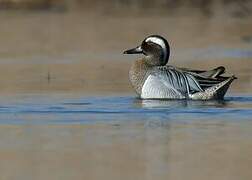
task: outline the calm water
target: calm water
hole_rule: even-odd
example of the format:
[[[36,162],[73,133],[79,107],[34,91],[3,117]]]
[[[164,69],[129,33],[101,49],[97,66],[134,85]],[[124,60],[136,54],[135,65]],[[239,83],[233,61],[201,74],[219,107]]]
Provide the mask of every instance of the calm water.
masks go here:
[[[103,96],[91,97],[68,95],[16,95],[11,97],[1,97],[0,114],[1,114],[0,121],[1,124],[57,124],[64,124],[68,125],[77,124],[115,123],[117,124],[135,122],[140,122],[146,125],[148,124],[149,120],[157,123],[160,122],[167,124],[175,121],[180,122],[192,123],[195,121],[211,120],[213,122],[239,122],[245,120],[252,120],[252,96],[240,95],[226,97],[225,100],[215,101],[195,101],[175,100],[171,101],[159,100],[141,100],[133,96]]]
[[[104,96],[88,97],[76,95],[38,95],[18,95],[1,97],[0,110],[0,169],[1,179],[119,179],[228,179],[251,179],[252,175],[250,168],[252,164],[252,96],[244,95],[232,95],[221,101],[171,101],[139,100],[131,96]]]

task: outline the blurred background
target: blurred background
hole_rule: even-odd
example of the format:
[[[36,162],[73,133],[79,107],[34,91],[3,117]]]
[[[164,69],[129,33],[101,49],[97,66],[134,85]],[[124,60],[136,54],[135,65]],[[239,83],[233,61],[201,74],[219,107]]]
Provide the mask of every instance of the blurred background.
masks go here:
[[[180,66],[207,69],[222,65],[226,67],[228,72],[236,75],[239,79],[232,85],[231,92],[238,93],[250,93],[252,88],[251,75],[252,41],[252,1],[248,0],[125,0],[108,0],[104,1],[92,0],[0,0],[0,85],[1,93],[31,92],[64,92],[97,93],[133,93],[128,81],[128,70],[133,60],[140,57],[122,55],[123,50],[136,46],[147,36],[153,34],[159,34],[167,38],[171,46],[171,57],[169,63],[173,65]]]
[[[95,180],[135,180],[139,179],[150,180],[184,179],[191,180],[252,180],[252,145],[251,141],[252,133],[252,93],[252,0],[102,0],[0,0],[0,169],[0,180],[56,180],[82,179]],[[138,46],[145,37],[152,34],[158,34],[167,38],[171,46],[170,65],[203,69],[211,69],[217,66],[225,66],[228,75],[235,74],[238,78],[230,87],[225,101],[142,101],[136,98],[128,80],[128,73],[131,63],[141,55],[129,56],[122,54],[123,50]]]

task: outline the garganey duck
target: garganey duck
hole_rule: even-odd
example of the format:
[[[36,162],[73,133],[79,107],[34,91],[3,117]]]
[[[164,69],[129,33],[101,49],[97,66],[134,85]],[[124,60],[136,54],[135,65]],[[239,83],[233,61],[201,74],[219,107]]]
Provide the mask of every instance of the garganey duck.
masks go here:
[[[132,85],[139,97],[143,99],[188,99],[199,100],[222,99],[233,80],[237,78],[235,76],[225,77],[221,75],[225,72],[225,68],[221,66],[208,71],[200,70],[196,70],[185,68],[180,68],[167,65],[170,54],[170,47],[166,39],[158,35],[151,35],[144,39],[141,45],[135,48],[124,51],[124,54],[144,54],[143,58],[134,62],[130,69],[129,76]]]

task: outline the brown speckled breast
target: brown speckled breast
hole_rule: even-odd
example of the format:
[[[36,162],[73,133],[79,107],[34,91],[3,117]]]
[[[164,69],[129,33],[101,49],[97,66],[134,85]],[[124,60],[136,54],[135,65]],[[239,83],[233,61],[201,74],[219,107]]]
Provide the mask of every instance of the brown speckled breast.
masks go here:
[[[141,95],[141,91],[145,81],[147,78],[152,68],[153,67],[149,65],[142,59],[134,62],[131,67],[129,73],[129,78],[132,85],[135,90],[139,96]]]

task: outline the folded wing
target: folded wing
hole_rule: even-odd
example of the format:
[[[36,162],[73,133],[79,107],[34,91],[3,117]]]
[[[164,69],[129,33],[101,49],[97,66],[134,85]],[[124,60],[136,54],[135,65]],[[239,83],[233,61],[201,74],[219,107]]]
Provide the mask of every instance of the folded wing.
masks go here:
[[[221,66],[214,69],[208,71],[196,70],[184,68],[178,68],[171,66],[159,66],[161,67],[157,67],[159,71],[154,71],[155,76],[157,76],[161,79],[164,84],[171,85],[175,89],[180,92],[184,94],[187,93],[188,95],[191,94],[204,91],[208,88],[213,87],[222,82],[228,79],[229,77],[220,76],[225,72],[225,68]]]

